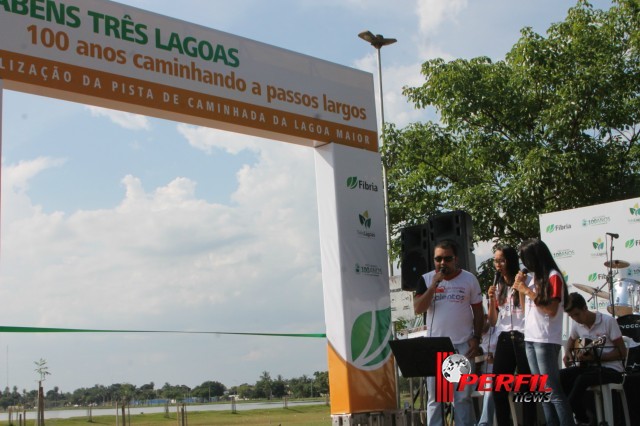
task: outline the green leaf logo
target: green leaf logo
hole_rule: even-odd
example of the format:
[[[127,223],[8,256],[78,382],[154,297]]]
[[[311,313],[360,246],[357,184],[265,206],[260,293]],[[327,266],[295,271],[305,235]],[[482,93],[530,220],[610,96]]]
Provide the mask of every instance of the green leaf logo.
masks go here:
[[[359,368],[372,369],[379,368],[390,356],[391,350],[388,344],[392,334],[391,323],[391,307],[383,310],[366,312],[360,315],[356,320],[351,331],[351,353],[352,363]]]
[[[588,276],[588,280],[589,282],[593,282],[597,280],[598,273],[597,275],[596,271]]]
[[[347,187],[351,189],[355,189],[358,184],[358,180],[357,176],[352,176],[347,179]]]
[[[597,241],[592,243],[594,249],[598,250],[602,250],[604,247],[604,243],[601,238],[597,238],[599,239]]]
[[[637,202],[631,209],[630,207],[630,214],[635,216],[636,215],[640,215],[640,208]]]
[[[551,233],[554,232],[555,228],[555,225],[553,224],[546,226],[546,231],[547,233]]]
[[[367,229],[371,227],[371,218],[369,218],[369,216],[368,211],[365,211],[365,212],[359,215],[360,224],[366,228],[368,228]]]
[[[634,245],[635,241],[634,239],[630,239],[625,242],[625,248],[632,248]]]

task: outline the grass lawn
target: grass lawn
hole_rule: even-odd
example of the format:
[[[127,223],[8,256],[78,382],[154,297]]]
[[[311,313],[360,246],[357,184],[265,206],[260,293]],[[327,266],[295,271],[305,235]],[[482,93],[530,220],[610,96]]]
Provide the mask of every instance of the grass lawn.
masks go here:
[[[230,411],[188,411],[186,424],[189,426],[204,425],[208,426],[225,425],[270,425],[274,426],[285,425],[327,426],[332,425],[329,406],[324,405],[311,405],[297,407],[248,410],[240,410],[234,414]],[[114,426],[116,422],[116,416],[93,416],[93,422],[89,424],[87,416],[67,419],[45,419],[45,426],[70,426],[107,425]],[[131,415],[131,425],[140,426],[151,426],[158,425],[177,426],[178,422],[175,411],[166,418],[164,413]],[[0,425],[8,425],[8,415],[2,412]],[[35,420],[29,419],[26,424],[30,426],[35,424]],[[19,424],[14,420],[14,426]],[[122,425],[122,418],[118,424]],[[198,407],[189,407],[194,410]]]

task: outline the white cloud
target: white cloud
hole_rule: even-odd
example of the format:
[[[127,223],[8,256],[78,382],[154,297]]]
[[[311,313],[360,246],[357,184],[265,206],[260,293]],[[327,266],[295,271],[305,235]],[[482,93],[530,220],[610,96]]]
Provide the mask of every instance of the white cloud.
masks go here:
[[[32,160],[23,160],[14,165],[3,165],[2,172],[5,179],[2,183],[13,188],[14,190],[21,191],[28,189],[29,181],[43,171],[50,168],[62,166],[66,161],[65,159],[59,159],[47,157],[39,157]]]
[[[259,148],[259,144],[256,139],[248,136],[236,133],[184,124],[179,124],[177,127],[179,133],[185,137],[190,145],[208,154],[212,154],[216,148],[230,154],[237,154],[244,150],[248,150],[256,152]]]
[[[20,161],[16,164],[2,164],[2,213],[1,217],[3,234],[5,233],[8,225],[14,222],[22,220],[26,217],[30,217],[37,221],[42,218],[41,207],[33,204],[28,195],[31,181],[45,171],[52,168],[61,167],[66,163],[66,159],[59,159],[47,157],[39,157],[32,160],[24,160]],[[4,247],[6,244],[4,236],[0,241]]]
[[[419,30],[422,35],[427,36],[435,33],[442,24],[447,21],[454,20],[460,11],[467,7],[467,0],[418,0],[417,5],[417,11],[419,18]]]
[[[94,117],[105,117],[115,124],[129,130],[150,130],[150,122],[148,117],[142,115],[129,113],[121,111],[112,110],[104,108],[86,105],[86,107]]]
[[[382,71],[385,121],[389,123],[394,123],[397,127],[401,128],[411,123],[424,120],[428,118],[426,110],[416,109],[402,93],[404,87],[414,87],[421,86],[424,82],[424,78],[420,73],[421,67],[421,63],[417,63],[406,65],[396,65],[390,64],[388,66],[382,57],[383,67]],[[355,62],[356,67],[373,73],[374,79],[377,114],[378,120],[380,120],[379,82],[377,68],[377,61],[376,54],[371,53]]]
[[[115,208],[46,214],[28,202],[28,182],[56,161],[44,160],[5,166],[4,200],[21,195],[30,208],[22,210],[19,217],[11,213],[14,206],[3,202],[3,284],[0,288],[0,299],[28,301],[28,307],[19,303],[9,303],[4,313],[15,325],[106,329],[179,330],[307,333],[324,331],[313,159],[313,149],[287,144],[249,139],[243,146],[261,146],[257,162],[241,168],[236,177],[238,186],[230,205],[210,203],[196,196],[196,186],[208,184],[178,176],[158,188],[145,188],[141,177],[130,175],[122,177],[122,199]],[[122,360],[98,357],[106,371],[129,371],[126,381],[140,383],[143,374],[164,374],[145,361],[147,337],[122,338],[88,336],[84,339],[115,340],[114,347],[128,345],[130,367],[121,367],[114,364]],[[229,370],[244,370],[239,380],[252,381],[281,354],[274,354],[247,338],[237,348],[236,361],[246,365],[230,365]],[[290,365],[307,374],[309,362],[318,370],[325,369],[325,352],[315,342],[302,359],[291,359]],[[191,127],[184,137],[206,137],[207,132]],[[91,377],[91,384],[110,380]],[[167,355],[177,368],[182,362]],[[149,356],[160,356],[163,349],[159,348]],[[55,342],[51,342],[46,352],[54,351]],[[64,379],[59,377],[55,384],[64,384]],[[79,350],[78,355],[84,358],[88,355]]]
[[[177,125],[178,133],[158,131],[164,125],[142,116],[89,107],[93,116],[107,119],[91,120],[91,133],[114,131],[111,122],[127,130],[145,130],[153,150],[145,144],[131,157],[105,155],[95,171],[96,181],[85,172],[75,180],[85,179],[98,190],[119,186],[121,192],[107,202],[87,204],[109,207],[51,213],[51,206],[39,206],[30,197],[51,167],[67,166],[62,157],[75,166],[92,164],[73,150],[84,140],[69,129],[83,129],[77,103],[54,109],[36,95],[21,103],[11,91],[5,91],[2,201],[1,298],[7,324],[90,328],[272,332],[320,332],[324,331],[313,154],[311,149],[187,125]],[[238,34],[369,71],[377,78],[376,52],[355,36],[365,29],[398,38],[398,43],[382,49],[385,119],[400,126],[423,119],[424,111],[415,110],[401,93],[402,85],[417,86],[424,82],[419,66],[427,59],[503,54],[535,11],[545,25],[558,2],[523,6],[518,2],[468,2],[464,0],[420,0],[401,2],[355,0],[252,2],[227,7],[209,2],[190,2],[190,8],[177,1],[124,0],[128,3],[170,16]],[[34,359],[47,358],[54,376],[47,382],[69,392],[77,387],[120,382],[196,385],[210,378],[231,385],[255,381],[264,370],[290,377],[326,369],[326,342],[322,339],[281,339],[241,336],[60,334],[52,335],[2,333],[2,345],[10,349],[9,360],[0,353],[0,363],[10,365],[9,385],[32,388]],[[196,150],[234,164],[226,177],[177,171],[222,162],[191,161]],[[51,194],[73,192],[73,177],[39,188]],[[199,190],[218,184],[225,196],[206,198]],[[235,167],[249,150],[252,163]],[[476,250],[477,260],[490,254],[486,246]],[[22,123],[23,130],[13,131],[9,123]],[[144,157],[145,165],[131,164],[134,158]],[[59,135],[59,144],[51,144],[50,134]],[[230,198],[225,204],[208,201]],[[272,32],[274,24],[285,31]],[[365,51],[368,56],[354,62]]]

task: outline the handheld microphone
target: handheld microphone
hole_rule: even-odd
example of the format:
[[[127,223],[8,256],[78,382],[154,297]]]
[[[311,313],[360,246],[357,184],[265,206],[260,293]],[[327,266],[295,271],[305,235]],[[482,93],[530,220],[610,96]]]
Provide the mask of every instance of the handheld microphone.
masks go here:
[[[523,274],[527,275],[529,272],[530,271],[526,268],[522,268],[521,271]]]
[[[615,233],[611,233],[607,232],[606,235],[610,236],[614,239],[615,239],[619,238],[619,234]]]
[[[495,286],[497,285],[500,278],[500,274],[501,275],[499,271],[496,271],[496,273],[494,279],[493,285]]]
[[[441,273],[443,277],[441,280],[435,281],[434,282],[436,288],[437,288],[444,278],[444,274],[445,276],[447,272],[447,270],[446,266],[442,266],[437,272],[437,273]]]

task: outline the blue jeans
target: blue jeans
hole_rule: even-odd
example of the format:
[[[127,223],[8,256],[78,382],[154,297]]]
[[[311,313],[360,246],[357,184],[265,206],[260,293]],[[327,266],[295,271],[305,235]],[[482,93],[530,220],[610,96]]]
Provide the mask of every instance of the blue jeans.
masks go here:
[[[453,394],[454,416],[455,425],[467,426],[471,426],[475,424],[475,413],[473,403],[471,396],[472,390],[472,386],[466,386],[464,391],[460,392],[454,390]],[[435,377],[427,377],[427,391],[428,395],[427,408],[427,422],[428,426],[440,426],[444,424],[442,413],[443,403],[435,401],[436,392],[435,387]],[[469,350],[469,344],[465,342],[460,344],[453,344],[456,352],[463,355]],[[475,370],[474,360],[470,360],[473,373]]]
[[[554,426],[558,425],[567,426],[575,425],[571,408],[568,400],[562,389],[559,370],[559,357],[561,346],[556,344],[531,342],[525,342],[526,353],[532,374],[548,374],[547,384],[546,382],[547,387],[551,389],[550,402],[543,402],[542,404],[547,426]]]
[[[494,412],[495,414],[493,392],[486,391],[483,396],[483,405],[482,410],[481,417],[477,424],[479,426],[494,426]]]
[[[494,416],[495,412],[493,392],[485,391],[483,394],[483,403],[482,407],[481,416],[478,421],[477,426],[494,426]],[[493,373],[493,364],[487,359],[480,367],[476,364],[476,374],[489,374]]]

